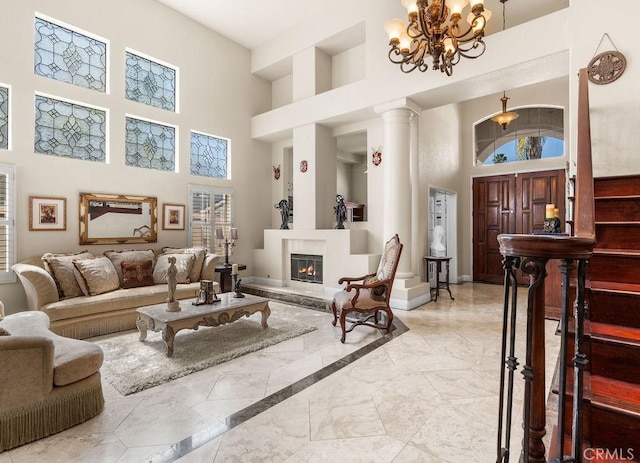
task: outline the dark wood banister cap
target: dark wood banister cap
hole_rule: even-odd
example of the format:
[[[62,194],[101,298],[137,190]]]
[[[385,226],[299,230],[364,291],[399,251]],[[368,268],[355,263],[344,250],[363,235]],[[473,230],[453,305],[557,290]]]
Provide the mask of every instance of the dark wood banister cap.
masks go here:
[[[595,242],[595,238],[548,234],[541,235],[519,234],[500,234],[497,238],[499,245],[500,253],[504,256],[513,256],[532,257],[552,259],[589,259],[592,255]]]

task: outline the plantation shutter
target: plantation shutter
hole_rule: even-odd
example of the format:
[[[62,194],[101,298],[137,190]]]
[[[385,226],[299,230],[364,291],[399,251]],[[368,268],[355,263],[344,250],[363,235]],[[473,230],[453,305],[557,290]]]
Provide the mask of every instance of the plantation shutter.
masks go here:
[[[189,233],[191,246],[200,246],[220,255],[224,255],[224,238],[218,238],[219,234],[229,237],[232,224],[232,191],[223,189],[201,186],[189,186],[189,221],[190,229]],[[216,229],[220,230],[217,235]]]
[[[0,282],[15,281],[15,277],[10,267],[15,263],[15,168],[12,166],[0,165]]]

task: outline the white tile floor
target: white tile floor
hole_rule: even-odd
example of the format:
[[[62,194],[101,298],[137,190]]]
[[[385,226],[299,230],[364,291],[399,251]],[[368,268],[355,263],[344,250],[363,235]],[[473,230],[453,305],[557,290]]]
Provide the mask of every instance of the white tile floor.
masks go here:
[[[502,309],[502,286],[467,284],[453,286],[455,302],[446,296],[412,311],[393,312],[410,329],[370,353],[226,432],[225,418],[379,338],[378,332],[361,326],[348,335],[344,345],[339,342],[339,329],[331,326],[332,315],[276,302],[272,302],[273,316],[294,318],[318,326],[317,331],[124,398],[105,381],[105,410],[95,419],[45,439],[0,454],[0,463],[45,462],[95,462],[114,463],[154,461],[203,462],[395,462],[495,462]],[[551,379],[560,340],[554,334],[557,322],[547,321],[547,384]],[[513,425],[512,452],[518,453],[521,433],[519,421]],[[522,387],[518,381],[516,397],[521,397]]]

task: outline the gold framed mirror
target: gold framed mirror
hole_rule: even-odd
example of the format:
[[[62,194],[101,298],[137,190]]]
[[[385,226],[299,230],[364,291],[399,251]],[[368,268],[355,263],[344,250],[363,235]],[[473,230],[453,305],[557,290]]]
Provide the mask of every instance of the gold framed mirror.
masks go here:
[[[80,193],[80,227],[79,231],[80,239],[80,244],[141,243],[157,242],[157,197],[148,197],[108,194]]]

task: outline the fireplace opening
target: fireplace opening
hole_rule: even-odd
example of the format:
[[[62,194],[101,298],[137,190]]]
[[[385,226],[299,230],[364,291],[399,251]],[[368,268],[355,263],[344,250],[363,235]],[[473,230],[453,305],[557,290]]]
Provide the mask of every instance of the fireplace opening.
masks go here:
[[[323,283],[323,256],[319,255],[297,254],[291,254],[291,280],[305,282],[321,284]]]

